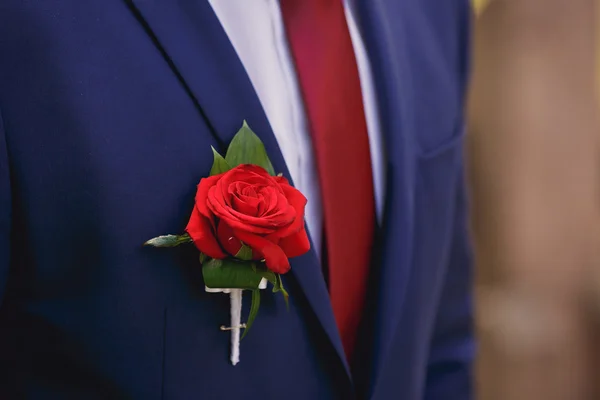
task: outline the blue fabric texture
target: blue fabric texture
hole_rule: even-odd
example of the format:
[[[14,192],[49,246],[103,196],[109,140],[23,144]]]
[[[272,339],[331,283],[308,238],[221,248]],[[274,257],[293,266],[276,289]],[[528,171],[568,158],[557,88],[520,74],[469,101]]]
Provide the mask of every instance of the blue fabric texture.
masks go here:
[[[197,182],[211,170],[212,146],[222,151],[245,119],[263,139],[276,170],[290,177],[267,120],[247,76],[208,2],[181,0],[117,0],[95,1],[47,0],[1,0],[0,15],[0,397],[42,399],[284,399],[469,400],[474,349],[471,322],[471,264],[467,238],[461,143],[463,135],[462,112],[468,52],[468,5],[466,0],[358,0],[361,28],[375,76],[387,162],[387,199],[369,296],[370,309],[360,366],[346,362],[319,263],[314,251],[292,261],[292,272],[284,278],[292,298],[288,312],[280,296],[264,296],[260,313],[250,334],[242,341],[240,365],[229,365],[229,336],[218,328],[229,320],[229,297],[204,292],[197,251],[191,247],[162,250],[141,247],[144,241],[160,234],[181,232],[190,214]]]

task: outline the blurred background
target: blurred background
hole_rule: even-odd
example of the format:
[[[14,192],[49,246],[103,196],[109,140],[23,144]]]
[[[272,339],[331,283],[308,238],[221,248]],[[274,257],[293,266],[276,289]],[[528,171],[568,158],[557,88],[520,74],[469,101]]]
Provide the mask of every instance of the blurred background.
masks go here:
[[[477,268],[476,303],[480,347],[477,372],[478,398],[484,400],[574,400],[600,399],[600,131],[598,122],[600,66],[597,49],[600,44],[600,32],[597,28],[598,7],[593,0],[473,0],[475,13],[473,69],[467,114],[469,125],[467,142],[468,170],[472,202],[472,231]]]

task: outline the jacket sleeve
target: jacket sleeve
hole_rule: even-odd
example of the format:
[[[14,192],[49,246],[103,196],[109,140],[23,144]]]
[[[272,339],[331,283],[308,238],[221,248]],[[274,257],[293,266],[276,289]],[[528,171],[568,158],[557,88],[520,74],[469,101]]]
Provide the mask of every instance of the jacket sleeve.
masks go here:
[[[468,228],[468,217],[467,198],[463,164],[460,169],[457,184],[453,231],[452,245],[442,293],[439,301],[434,329],[430,344],[426,385],[424,400],[469,400],[473,398],[473,362],[475,355],[475,343],[473,323],[473,303],[472,258]],[[460,46],[459,56],[460,60],[457,79],[462,87],[464,100],[469,77],[470,44],[472,12],[469,0],[457,0],[458,14],[457,23]]]
[[[10,240],[11,218],[11,196],[8,154],[5,137],[4,126],[1,113],[0,114],[0,306],[4,295],[8,274],[10,254]]]
[[[425,396],[425,400],[467,400],[473,398],[472,391],[472,366],[475,353],[475,345],[473,323],[472,284],[472,257],[469,243],[466,196],[464,188],[464,181],[461,175],[459,182],[458,197],[456,204],[452,249],[451,250],[442,294],[440,298],[435,325],[430,345]]]

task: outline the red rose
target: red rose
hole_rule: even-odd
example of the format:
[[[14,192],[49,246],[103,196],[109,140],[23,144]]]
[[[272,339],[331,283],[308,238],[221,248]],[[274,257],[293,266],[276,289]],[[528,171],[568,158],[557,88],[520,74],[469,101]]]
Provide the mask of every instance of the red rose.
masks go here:
[[[304,211],[307,200],[297,189],[293,188],[284,177],[271,177],[263,167],[252,165],[240,165],[227,172],[202,179],[199,183],[195,200],[195,206],[186,229],[198,249],[211,258],[220,259],[236,255],[243,244],[251,247],[254,259],[264,259],[268,268],[276,273],[284,274],[290,269],[289,258],[301,255],[307,252],[310,247],[304,224]]]

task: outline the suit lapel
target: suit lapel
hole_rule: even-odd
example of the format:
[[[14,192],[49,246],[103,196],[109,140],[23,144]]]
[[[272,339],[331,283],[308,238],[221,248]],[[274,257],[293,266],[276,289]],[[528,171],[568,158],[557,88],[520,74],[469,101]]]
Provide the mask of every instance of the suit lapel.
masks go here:
[[[211,7],[207,1],[165,0],[125,0],[153,40],[206,121],[215,137],[224,150],[245,119],[255,131],[267,136],[272,135],[268,122],[244,69]],[[270,154],[277,158],[281,156],[279,150],[271,148]],[[265,140],[271,147],[275,144],[274,140]]]
[[[206,121],[223,152],[245,119],[262,139],[276,171],[291,179],[282,154],[254,89],[233,47],[208,1],[166,0],[125,0],[160,50]],[[292,272],[335,349],[349,377],[349,368],[345,358],[319,261],[312,249],[307,255],[292,260]]]
[[[402,30],[405,25],[400,19],[404,13],[386,9],[386,0],[359,0],[357,4],[362,32],[372,67],[378,98],[379,116],[384,137],[387,163],[386,176],[386,203],[381,237],[383,241],[378,249],[382,252],[377,258],[379,265],[373,265],[379,276],[371,295],[376,297],[374,302],[377,306],[372,328],[373,346],[373,356],[367,389],[371,394],[383,369],[399,323],[409,280],[413,245],[415,164],[413,93],[411,86],[411,74],[407,57],[406,34]],[[400,8],[399,1],[395,6]]]

